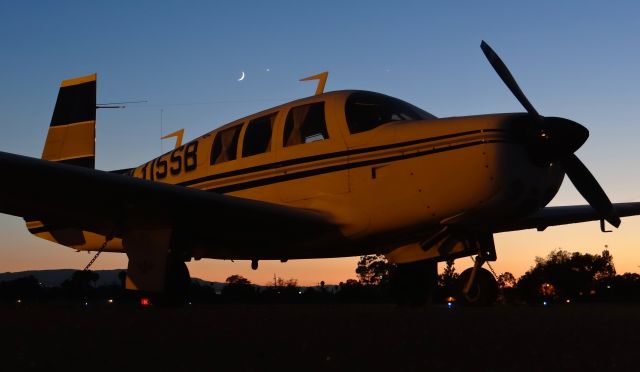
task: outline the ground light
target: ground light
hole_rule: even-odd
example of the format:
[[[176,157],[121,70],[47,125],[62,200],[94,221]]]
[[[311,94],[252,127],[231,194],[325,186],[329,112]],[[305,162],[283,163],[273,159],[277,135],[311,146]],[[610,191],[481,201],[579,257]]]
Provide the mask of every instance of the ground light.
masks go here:
[[[456,303],[456,298],[452,296],[450,296],[446,298],[447,306],[449,309],[453,308],[455,301]]]

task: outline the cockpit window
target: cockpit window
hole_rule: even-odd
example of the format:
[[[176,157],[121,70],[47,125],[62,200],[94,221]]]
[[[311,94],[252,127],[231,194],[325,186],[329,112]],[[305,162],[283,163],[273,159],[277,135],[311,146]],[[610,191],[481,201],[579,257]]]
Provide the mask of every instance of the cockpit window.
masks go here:
[[[380,94],[369,92],[355,92],[347,99],[345,107],[345,112],[348,125],[351,135],[373,129],[383,124],[398,121],[407,121],[416,120],[433,119],[436,117],[429,113],[401,100]]]

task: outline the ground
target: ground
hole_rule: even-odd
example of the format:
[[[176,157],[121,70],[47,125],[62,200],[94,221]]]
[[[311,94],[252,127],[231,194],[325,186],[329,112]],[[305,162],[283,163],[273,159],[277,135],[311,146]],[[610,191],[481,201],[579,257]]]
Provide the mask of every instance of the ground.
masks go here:
[[[640,364],[639,304],[558,305],[546,307],[514,306],[496,306],[488,308],[448,308],[444,306],[401,308],[391,305],[298,304],[292,305],[214,305],[167,309],[106,306],[23,306],[0,307],[0,334],[2,338],[1,370],[60,369],[109,370],[224,370],[243,371],[266,370],[388,370],[408,371],[415,370],[636,370]]]

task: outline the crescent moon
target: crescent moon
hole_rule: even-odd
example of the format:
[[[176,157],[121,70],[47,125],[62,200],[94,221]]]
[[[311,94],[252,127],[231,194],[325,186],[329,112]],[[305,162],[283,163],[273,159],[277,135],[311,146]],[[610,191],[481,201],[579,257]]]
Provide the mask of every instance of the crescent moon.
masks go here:
[[[241,77],[237,80],[239,81],[243,81],[245,77],[245,74],[243,70],[241,73]]]

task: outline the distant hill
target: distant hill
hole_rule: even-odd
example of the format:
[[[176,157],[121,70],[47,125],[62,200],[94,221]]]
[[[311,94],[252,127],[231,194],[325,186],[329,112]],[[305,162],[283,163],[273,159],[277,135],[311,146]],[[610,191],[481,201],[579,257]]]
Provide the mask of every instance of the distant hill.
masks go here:
[[[43,286],[54,287],[60,286],[65,280],[69,279],[76,270],[74,269],[54,269],[52,270],[38,270],[15,272],[10,272],[0,273],[0,282],[4,281],[8,281],[29,276],[34,276]],[[94,270],[99,275],[99,279],[96,285],[101,286],[115,284],[119,284],[120,282],[118,275],[124,269],[116,269],[112,270]]]
[[[34,276],[43,286],[52,287],[59,287],[63,282],[71,277],[75,269],[53,269],[51,270],[36,270],[16,272],[10,272],[0,273],[0,282],[12,280],[29,276]],[[118,276],[121,271],[125,271],[125,269],[115,269],[111,270],[95,270],[94,272],[99,274],[98,286],[113,285],[120,285],[120,280]],[[215,290],[220,291],[226,283],[206,281],[198,278],[192,278],[192,281],[204,286],[212,286]],[[324,287],[331,291],[336,291],[338,286],[332,285],[328,285]],[[259,288],[265,287],[260,285],[253,285]],[[312,287],[318,289],[318,285]]]

